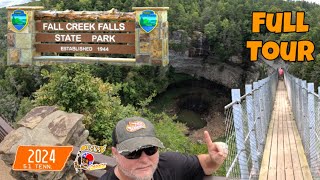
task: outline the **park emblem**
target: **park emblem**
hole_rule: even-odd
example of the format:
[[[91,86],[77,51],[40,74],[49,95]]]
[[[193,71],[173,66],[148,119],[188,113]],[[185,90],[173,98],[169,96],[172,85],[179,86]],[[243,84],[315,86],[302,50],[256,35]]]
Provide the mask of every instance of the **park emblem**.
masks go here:
[[[150,10],[144,10],[140,15],[139,22],[140,26],[145,32],[150,33],[157,25],[158,21],[158,17],[156,13],[154,11]]]
[[[28,23],[28,15],[22,10],[15,10],[11,15],[11,21],[14,27],[17,31],[20,31],[26,27]]]

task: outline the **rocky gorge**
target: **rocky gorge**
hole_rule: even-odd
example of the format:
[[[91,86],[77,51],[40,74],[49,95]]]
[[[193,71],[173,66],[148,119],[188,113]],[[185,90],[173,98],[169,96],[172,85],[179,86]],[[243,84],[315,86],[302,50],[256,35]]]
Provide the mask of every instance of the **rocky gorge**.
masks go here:
[[[203,131],[208,130],[213,139],[223,139],[225,129],[224,118],[224,106],[231,102],[231,89],[243,88],[245,83],[252,83],[267,74],[273,71],[272,67],[267,65],[262,61],[252,62],[246,60],[240,55],[228,57],[227,61],[217,60],[211,52],[205,36],[202,32],[196,31],[190,34],[183,30],[179,30],[171,33],[169,37],[169,41],[170,53],[169,52],[170,65],[176,74],[186,74],[190,76],[192,80],[177,82],[168,86],[167,90],[156,97],[155,100],[157,103],[161,103],[161,99],[168,99],[168,95],[172,99],[171,103],[163,105],[163,110],[169,114],[178,116],[177,120],[186,124],[189,128],[188,136],[195,141],[201,141],[203,136]],[[204,111],[198,111],[199,109]]]

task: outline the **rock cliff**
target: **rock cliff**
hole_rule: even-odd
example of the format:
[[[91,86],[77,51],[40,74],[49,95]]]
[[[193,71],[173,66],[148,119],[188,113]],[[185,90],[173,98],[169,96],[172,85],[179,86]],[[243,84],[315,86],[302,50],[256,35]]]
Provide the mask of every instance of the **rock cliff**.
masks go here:
[[[83,115],[74,113],[68,113],[59,110],[55,107],[47,106],[42,106],[32,109],[18,124],[18,128],[9,133],[0,144],[0,153],[2,161],[9,167],[11,167],[15,160],[15,156],[18,146],[23,145],[35,145],[58,146],[79,146],[88,142],[86,140],[89,134],[88,130],[85,130],[84,126],[82,123]],[[25,179],[29,180],[36,179],[50,180],[57,179],[87,179],[83,173],[77,175],[73,166],[73,160],[69,159],[62,171],[47,171],[39,172],[17,171],[11,170],[11,175],[17,179]]]
[[[191,75],[195,77],[201,77],[206,79],[217,83],[229,88],[240,88],[246,83],[251,83],[257,80],[261,77],[261,69],[266,71],[267,74],[271,72],[272,67],[265,65],[265,62],[261,61],[252,62],[249,66],[244,66],[244,62],[243,58],[239,55],[229,57],[227,61],[212,61],[211,59],[209,63],[208,59],[211,56],[209,52],[210,48],[203,33],[195,31],[191,35],[186,33],[187,32],[183,30],[179,30],[171,33],[169,47],[170,45],[170,54],[169,52],[170,65],[174,68],[176,73],[183,73]]]

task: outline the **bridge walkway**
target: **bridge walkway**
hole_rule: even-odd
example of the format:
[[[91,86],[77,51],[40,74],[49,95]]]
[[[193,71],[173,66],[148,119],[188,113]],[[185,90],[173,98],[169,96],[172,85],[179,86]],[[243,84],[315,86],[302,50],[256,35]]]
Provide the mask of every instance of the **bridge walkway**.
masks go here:
[[[276,94],[274,107],[271,120],[268,131],[262,162],[260,171],[259,180],[312,180],[311,174],[302,144],[301,138],[300,138],[295,121],[293,117],[287,94],[288,94],[285,85],[283,81],[279,81]]]

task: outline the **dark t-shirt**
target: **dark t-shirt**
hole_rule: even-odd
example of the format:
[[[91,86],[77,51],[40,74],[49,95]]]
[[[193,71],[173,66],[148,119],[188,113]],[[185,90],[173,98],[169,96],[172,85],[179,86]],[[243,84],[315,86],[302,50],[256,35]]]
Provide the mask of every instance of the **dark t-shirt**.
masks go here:
[[[197,157],[198,156],[192,155],[185,155],[180,153],[172,152],[165,152],[167,153],[162,153],[160,154],[158,167],[155,172],[153,176],[153,180],[202,180],[205,175],[203,170]],[[107,170],[107,172],[99,179],[102,180],[118,180],[114,172],[114,168]]]

